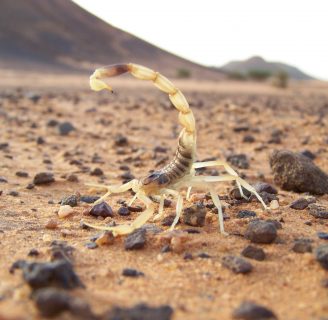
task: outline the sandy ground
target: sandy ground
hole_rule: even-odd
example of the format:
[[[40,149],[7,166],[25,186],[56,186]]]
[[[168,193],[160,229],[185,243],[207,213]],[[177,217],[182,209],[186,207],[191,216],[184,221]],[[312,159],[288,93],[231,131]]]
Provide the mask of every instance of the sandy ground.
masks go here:
[[[94,93],[87,89],[87,78],[79,77],[42,78],[24,75],[8,75],[0,80],[0,144],[7,142],[9,146],[0,151],[0,173],[9,183],[0,183],[0,262],[0,319],[38,319],[38,313],[28,296],[29,290],[23,283],[20,273],[10,274],[9,269],[15,260],[49,261],[49,243],[53,240],[64,240],[74,247],[75,270],[85,284],[87,289],[74,290],[71,294],[84,298],[96,313],[101,313],[115,305],[130,306],[143,302],[156,306],[168,303],[174,310],[174,319],[231,319],[232,312],[242,301],[250,300],[268,307],[281,319],[322,319],[328,316],[327,289],[320,284],[328,275],[315,260],[312,253],[298,254],[291,250],[294,238],[307,237],[313,239],[313,248],[326,240],[318,240],[317,231],[327,231],[327,220],[315,220],[306,210],[298,211],[289,208],[289,204],[301,195],[279,189],[279,208],[265,213],[258,202],[237,204],[225,209],[230,218],[225,223],[226,229],[231,235],[226,237],[217,233],[217,220],[209,211],[205,226],[199,229],[200,234],[189,234],[190,239],[181,253],[161,253],[161,246],[155,241],[148,241],[145,248],[137,251],[124,251],[124,238],[116,238],[114,244],[90,250],[85,245],[97,231],[80,229],[80,219],[101,225],[106,222],[82,214],[87,205],[80,204],[73,215],[65,219],[57,218],[58,203],[63,197],[78,192],[83,195],[92,194],[84,184],[88,182],[112,184],[122,184],[120,165],[128,165],[134,176],[141,177],[173,156],[178,132],[177,112],[171,107],[166,96],[150,86],[130,81],[118,80],[112,81],[116,94]],[[250,169],[237,169],[251,184],[261,180],[273,184],[268,158],[273,150],[286,148],[294,151],[311,150],[316,156],[315,163],[328,173],[327,150],[328,134],[326,114],[328,109],[327,85],[317,83],[296,85],[286,90],[278,90],[268,85],[233,83],[212,83],[192,81],[179,81],[195,113],[198,132],[198,156],[200,160],[212,157],[224,159],[231,153],[246,153],[249,159]],[[261,246],[268,255],[263,262],[250,260],[255,269],[248,275],[237,275],[221,266],[222,255],[229,254],[237,255],[250,243],[242,236],[248,220],[236,218],[236,214],[243,209],[254,210],[259,217],[283,221],[277,243]],[[26,189],[37,172],[52,171],[57,181],[49,185]],[[59,135],[57,128],[46,126],[51,119],[61,122],[70,121],[77,130],[66,136]],[[128,267],[142,271],[146,276],[138,278],[121,277],[122,269]],[[118,199],[130,200],[130,192],[107,199],[115,212],[119,209]],[[122,134],[128,138],[129,146],[118,148],[113,144],[116,134]],[[269,145],[272,130],[282,130],[282,143]],[[228,184],[217,184],[217,191],[222,196],[227,195],[232,186]],[[56,230],[48,230],[45,226],[51,218],[59,222]],[[25,94],[32,91],[42,95],[36,104]],[[168,149],[167,153],[154,155],[153,148],[161,145]],[[98,178],[89,174],[96,167],[103,169],[104,175]],[[118,222],[135,219],[136,213],[127,218],[115,215],[114,220]],[[35,247],[40,253],[38,257],[27,257],[28,252]],[[70,182],[65,178],[73,173],[78,176],[79,182]],[[251,144],[242,141],[247,133],[256,139]],[[316,199],[323,205],[328,204],[328,196],[323,196]],[[198,253],[207,253],[212,257],[208,259],[197,258]],[[28,178],[16,176],[17,171],[28,172]],[[185,252],[192,253],[194,260],[183,259]],[[248,131],[236,132],[235,127],[246,126]],[[166,216],[174,213],[174,207],[165,209]],[[39,136],[45,140],[43,144],[36,143]],[[18,196],[9,195],[11,191],[18,191]],[[177,229],[191,228],[180,224]],[[71,164],[77,159],[82,165]]]

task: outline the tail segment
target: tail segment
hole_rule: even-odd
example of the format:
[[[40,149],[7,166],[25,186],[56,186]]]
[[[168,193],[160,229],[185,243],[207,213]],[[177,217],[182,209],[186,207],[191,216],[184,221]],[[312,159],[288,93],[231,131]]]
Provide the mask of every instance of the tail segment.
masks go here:
[[[90,83],[91,89],[98,91],[106,89],[113,91],[111,87],[106,84],[102,79],[119,75],[128,72],[132,74],[135,78],[143,80],[151,80],[157,88],[169,95],[169,98],[172,103],[179,112],[179,121],[183,128],[179,139],[181,139],[184,145],[190,147],[194,152],[195,146],[196,133],[194,116],[186,99],[180,90],[173,85],[168,79],[159,73],[140,65],[130,63],[128,64],[120,64],[103,67],[96,70],[90,77]]]

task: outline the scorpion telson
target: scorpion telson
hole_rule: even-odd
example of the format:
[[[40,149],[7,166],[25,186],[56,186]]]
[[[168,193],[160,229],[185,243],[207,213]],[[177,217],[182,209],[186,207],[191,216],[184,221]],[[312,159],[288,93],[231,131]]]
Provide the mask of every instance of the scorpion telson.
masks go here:
[[[98,91],[106,89],[112,92],[112,88],[103,81],[104,78],[115,76],[128,72],[138,79],[152,81],[157,88],[169,95],[169,98],[174,106],[179,112],[179,121],[183,128],[179,136],[178,145],[175,155],[172,161],[161,169],[152,173],[140,180],[135,179],[125,184],[118,186],[106,186],[102,185],[88,184],[89,186],[107,190],[107,191],[96,203],[100,203],[111,194],[125,192],[131,189],[135,192],[135,196],[131,200],[129,204],[130,206],[137,198],[145,204],[146,208],[131,224],[125,224],[111,227],[86,224],[91,227],[102,230],[110,230],[115,235],[120,235],[129,234],[147,222],[153,215],[155,211],[155,205],[151,199],[157,199],[159,203],[158,213],[154,216],[154,220],[160,219],[163,215],[164,201],[165,197],[169,195],[175,197],[177,201],[176,208],[176,216],[170,228],[172,230],[179,220],[183,206],[183,190],[187,189],[186,200],[190,199],[191,188],[195,187],[201,189],[209,191],[214,204],[218,210],[219,224],[220,232],[226,234],[224,230],[223,216],[221,204],[218,196],[214,189],[213,182],[235,181],[239,189],[242,196],[246,198],[243,193],[242,187],[254,194],[261,203],[265,209],[268,209],[260,196],[253,187],[244,180],[224,161],[217,161],[195,162],[196,148],[196,135],[195,120],[192,112],[186,99],[180,90],[173,85],[169,80],[159,73],[140,65],[130,63],[107,66],[98,69],[90,76],[90,85],[93,90]],[[228,174],[217,176],[195,176],[195,169],[212,166],[223,166]]]

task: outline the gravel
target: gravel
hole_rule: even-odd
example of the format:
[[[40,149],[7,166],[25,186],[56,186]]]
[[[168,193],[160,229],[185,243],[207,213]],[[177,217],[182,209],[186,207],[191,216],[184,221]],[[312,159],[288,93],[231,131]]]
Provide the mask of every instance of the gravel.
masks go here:
[[[267,244],[271,243],[276,240],[277,235],[277,231],[275,225],[271,222],[257,220],[249,223],[245,235],[245,237],[254,243],[262,243]]]
[[[249,218],[256,217],[256,213],[254,211],[246,210],[240,210],[237,214],[237,218]]]

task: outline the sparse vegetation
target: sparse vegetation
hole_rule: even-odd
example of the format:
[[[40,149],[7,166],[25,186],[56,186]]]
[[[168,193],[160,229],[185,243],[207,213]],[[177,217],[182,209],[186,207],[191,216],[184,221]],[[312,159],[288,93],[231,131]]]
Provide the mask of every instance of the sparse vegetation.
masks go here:
[[[180,68],[178,69],[177,70],[177,77],[180,78],[189,78],[191,77],[191,73],[190,70],[184,68]]]
[[[273,85],[278,88],[287,88],[288,84],[289,77],[286,71],[280,70],[280,71],[276,73],[273,79]]]
[[[249,79],[259,81],[264,81],[268,79],[268,78],[272,76],[271,72],[266,70],[256,69],[255,69],[248,71],[247,75]]]
[[[236,72],[238,71],[234,72],[229,72],[228,75],[229,79],[234,80],[238,80],[242,81],[247,80],[247,79],[246,75],[240,72]]]

